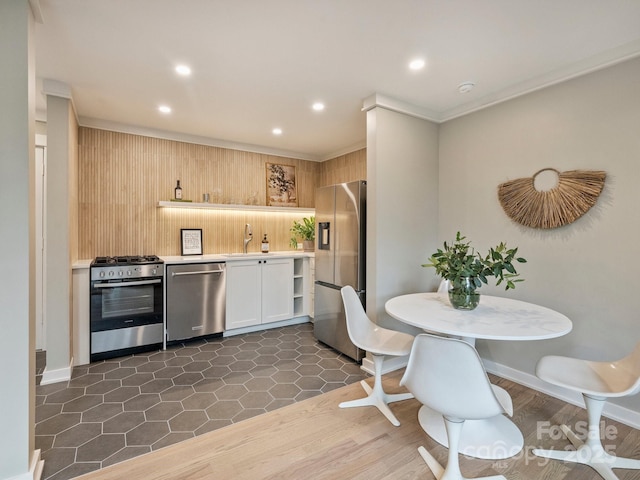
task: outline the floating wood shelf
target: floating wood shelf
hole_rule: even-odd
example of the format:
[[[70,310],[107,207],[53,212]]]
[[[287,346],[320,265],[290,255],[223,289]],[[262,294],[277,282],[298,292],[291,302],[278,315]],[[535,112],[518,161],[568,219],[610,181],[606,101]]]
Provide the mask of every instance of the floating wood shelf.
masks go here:
[[[160,208],[183,208],[200,209],[223,210],[240,210],[259,211],[286,212],[300,214],[308,214],[312,215],[316,212],[314,208],[295,207],[281,207],[258,205],[223,204],[221,204],[188,202],[159,201],[157,207]]]

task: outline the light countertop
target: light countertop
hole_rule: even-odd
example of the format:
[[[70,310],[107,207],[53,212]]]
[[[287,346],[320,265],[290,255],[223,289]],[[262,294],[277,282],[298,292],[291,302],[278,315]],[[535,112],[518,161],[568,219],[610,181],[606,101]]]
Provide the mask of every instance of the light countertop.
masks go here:
[[[292,251],[284,251],[270,252],[265,254],[258,252],[250,252],[246,254],[242,253],[220,254],[195,255],[185,256],[161,256],[160,258],[167,264],[195,263],[218,262],[227,262],[243,260],[263,259],[276,257],[283,258],[297,258],[312,257],[314,252],[309,252],[290,250]]]
[[[276,251],[265,254],[258,252],[250,252],[246,254],[241,253],[219,254],[192,255],[186,256],[160,256],[160,259],[166,264],[208,263],[209,262],[229,262],[243,260],[261,259],[277,257],[282,258],[296,258],[313,257],[315,252],[305,252],[301,250],[291,250],[289,251]],[[93,259],[83,259],[75,262],[72,266],[72,270],[88,269]]]

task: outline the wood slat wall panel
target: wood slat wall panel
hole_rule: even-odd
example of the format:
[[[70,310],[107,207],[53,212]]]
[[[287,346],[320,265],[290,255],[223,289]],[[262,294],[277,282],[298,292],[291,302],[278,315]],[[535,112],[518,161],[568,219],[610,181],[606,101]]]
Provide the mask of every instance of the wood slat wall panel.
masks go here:
[[[294,219],[301,219],[303,215],[291,213],[170,209],[156,207],[158,200],[168,200],[173,197],[176,180],[180,179],[184,198],[200,202],[204,193],[210,193],[212,202],[266,204],[266,162],[296,166],[298,202],[300,207],[313,207],[321,169],[326,170],[324,164],[302,160],[154,138],[84,127],[80,127],[78,138],[78,218],[78,257],[88,259],[100,255],[120,255],[141,254],[180,255],[180,228],[203,228],[203,248],[205,253],[241,252],[244,224],[251,223],[255,237],[248,250],[259,251],[262,233],[268,233],[271,250],[289,250],[289,229]]]
[[[359,180],[366,180],[366,148],[353,152],[325,161],[320,166],[317,186],[325,186],[334,184]]]

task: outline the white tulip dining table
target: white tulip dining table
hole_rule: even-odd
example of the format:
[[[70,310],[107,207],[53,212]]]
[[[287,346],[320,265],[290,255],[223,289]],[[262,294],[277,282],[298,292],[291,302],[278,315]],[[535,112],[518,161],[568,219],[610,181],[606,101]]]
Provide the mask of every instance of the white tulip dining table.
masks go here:
[[[565,335],[572,330],[572,321],[561,313],[545,307],[517,300],[495,296],[483,295],[477,308],[471,311],[454,309],[449,302],[447,293],[429,293],[404,294],[386,301],[385,309],[390,316],[400,321],[422,329],[426,332],[460,338],[474,345],[477,339],[518,341],[551,339]],[[488,459],[502,459],[512,457],[522,450],[524,443],[522,434],[516,425],[506,416],[499,415],[486,420],[467,420],[462,431],[459,452],[472,457]],[[442,415],[423,405],[418,414],[419,422],[425,432],[440,444],[448,447],[447,436]]]

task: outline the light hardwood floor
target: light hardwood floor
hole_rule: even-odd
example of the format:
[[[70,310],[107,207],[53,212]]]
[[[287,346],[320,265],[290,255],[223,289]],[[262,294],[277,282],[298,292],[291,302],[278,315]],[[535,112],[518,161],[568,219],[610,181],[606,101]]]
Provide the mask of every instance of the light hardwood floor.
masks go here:
[[[422,479],[429,480],[434,478],[417,452],[418,446],[423,445],[442,463],[446,462],[447,450],[425,435],[417,422],[417,414],[420,404],[415,399],[392,404],[392,409],[402,424],[395,428],[373,407],[338,409],[339,402],[360,397],[364,393],[358,383],[333,391],[124,462],[77,478],[83,480],[117,480],[166,479],[197,480],[206,479],[239,480],[271,479],[286,480],[316,479],[337,480],[358,479],[369,480],[384,479],[395,480]],[[503,379],[492,377],[492,381],[509,391],[514,401],[514,421],[522,431],[525,439],[525,447],[521,453],[509,459],[497,461],[460,457],[462,473],[468,477],[501,474],[510,480],[534,479],[581,480],[596,480],[601,478],[588,467],[541,459],[530,453],[533,447],[564,449],[569,443],[565,438],[553,438],[546,432],[563,423],[580,429],[586,420],[585,410]],[[613,445],[613,454],[640,458],[640,431],[606,418],[610,439],[604,445]],[[401,391],[397,384],[403,372],[395,372],[384,377],[385,388],[390,392]],[[640,480],[640,471],[615,470],[621,480]]]

